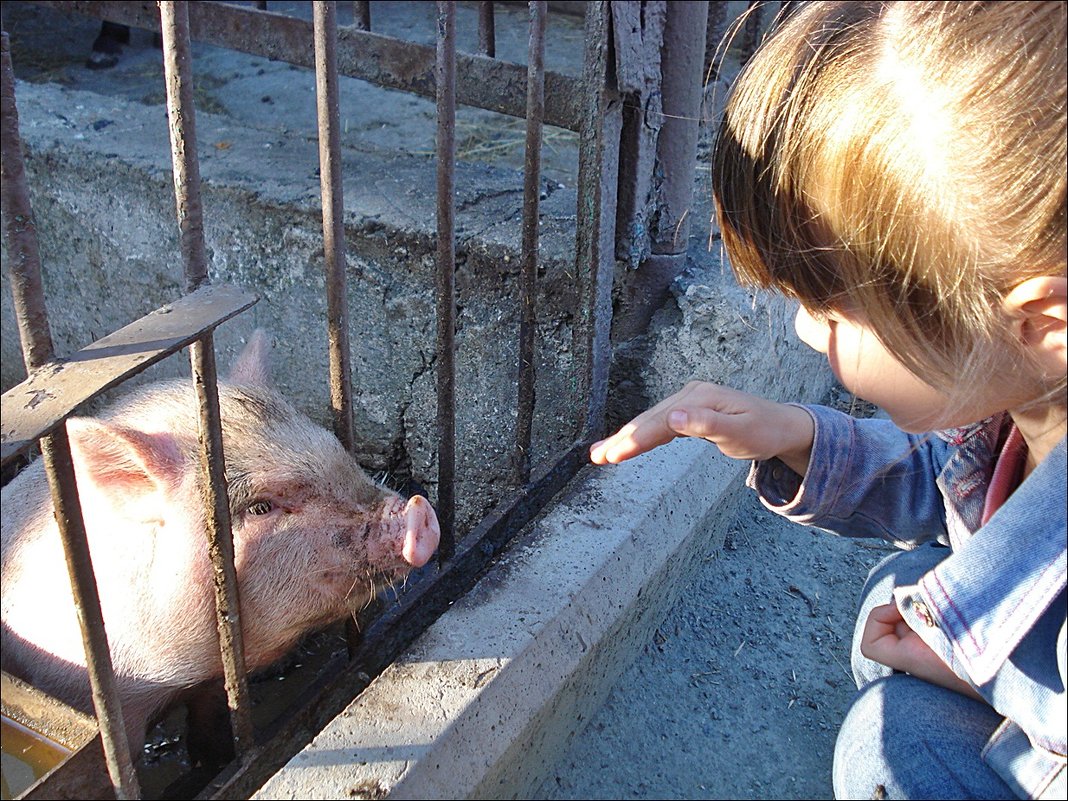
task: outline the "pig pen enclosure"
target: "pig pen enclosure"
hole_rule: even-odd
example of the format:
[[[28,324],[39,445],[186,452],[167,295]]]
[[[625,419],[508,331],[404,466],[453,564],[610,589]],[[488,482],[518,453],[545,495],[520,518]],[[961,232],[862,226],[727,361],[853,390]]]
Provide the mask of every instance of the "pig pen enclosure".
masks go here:
[[[5,743],[42,731],[60,744],[21,787],[4,775],[4,797],[246,797],[465,591],[578,470],[605,421],[613,346],[642,331],[685,263],[702,92],[715,44],[745,3],[327,3],[7,2],[3,12],[3,212],[4,216],[3,459],[5,473],[41,439],[79,605],[98,723],[4,674]],[[64,420],[101,402],[120,381],[182,374],[180,360],[165,358],[188,347],[201,410],[219,624],[234,753],[192,768],[168,738],[187,739],[195,732],[159,733],[139,771],[130,758],[78,506]],[[306,681],[279,710],[274,685],[246,678],[215,383],[215,351],[232,357],[257,326],[271,330],[279,390],[311,417],[326,422],[360,463],[406,496],[415,488],[432,498],[443,530],[438,557],[338,635],[334,628],[307,657]],[[77,56],[51,54],[18,35],[26,20],[44,14],[47,27],[90,30],[102,20],[161,36],[164,64],[150,75],[158,94],[138,99],[75,91],[63,85],[61,59],[87,58],[90,36]],[[270,124],[239,125],[197,84],[198,64],[219,52],[246,54],[241,94]],[[304,103],[285,103],[257,85],[256,78],[278,72],[303,83]],[[424,125],[414,146],[397,115],[410,115]],[[412,17],[404,39],[388,26],[401,8]],[[762,15],[753,12],[740,46],[751,49]],[[77,149],[55,147],[60,130],[76,130]],[[23,52],[35,83],[15,85]],[[517,158],[515,165],[492,157],[502,148]],[[550,147],[560,154],[544,166],[541,153]]]

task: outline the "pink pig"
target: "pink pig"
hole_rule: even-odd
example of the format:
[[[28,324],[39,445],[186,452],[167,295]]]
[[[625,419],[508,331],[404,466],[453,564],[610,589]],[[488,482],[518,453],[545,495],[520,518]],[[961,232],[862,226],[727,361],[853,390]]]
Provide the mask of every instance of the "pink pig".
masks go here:
[[[332,434],[312,423],[269,386],[266,336],[257,330],[219,391],[246,664],[250,671],[275,662],[307,634],[362,607],[386,584],[401,579],[430,560],[439,542],[439,524],[429,501],[418,495],[407,501],[370,480]],[[188,380],[147,385],[97,418],[70,418],[67,424],[87,533],[131,749],[138,752],[150,722],[182,689],[222,676],[215,621],[212,566],[208,555],[194,392]],[[2,668],[82,711],[92,712],[84,653],[50,495],[42,466],[38,461],[5,486],[2,495]]]

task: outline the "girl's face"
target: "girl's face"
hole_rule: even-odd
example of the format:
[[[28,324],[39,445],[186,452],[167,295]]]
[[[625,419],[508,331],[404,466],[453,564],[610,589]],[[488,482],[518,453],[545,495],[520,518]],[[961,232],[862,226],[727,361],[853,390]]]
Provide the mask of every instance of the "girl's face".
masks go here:
[[[968,404],[964,407],[957,405],[951,414],[947,413],[949,399],[946,394],[932,387],[902,365],[864,324],[837,313],[816,317],[801,306],[795,320],[795,328],[800,339],[815,350],[826,355],[833,372],[844,387],[856,395],[882,408],[900,429],[915,433],[959,426],[978,421],[1006,408],[1003,395],[998,392],[993,377],[988,385],[968,393]]]

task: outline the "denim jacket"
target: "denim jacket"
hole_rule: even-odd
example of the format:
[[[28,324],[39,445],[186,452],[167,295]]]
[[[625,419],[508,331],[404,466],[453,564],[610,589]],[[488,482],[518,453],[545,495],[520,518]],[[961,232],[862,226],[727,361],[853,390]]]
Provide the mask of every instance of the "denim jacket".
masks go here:
[[[984,525],[979,524],[1003,429],[1012,422],[1006,413],[964,428],[924,435],[907,435],[885,419],[859,420],[823,406],[804,406],[815,420],[815,438],[808,470],[803,479],[777,459],[754,463],[748,481],[768,508],[795,521],[847,536],[880,537],[907,549],[933,539],[952,548],[950,555],[913,586],[896,588],[895,597],[903,618],[959,676],[970,683],[1005,719],[983,750],[983,758],[1020,797],[1045,799],[1066,797],[1066,738],[1066,444],[1064,438]]]

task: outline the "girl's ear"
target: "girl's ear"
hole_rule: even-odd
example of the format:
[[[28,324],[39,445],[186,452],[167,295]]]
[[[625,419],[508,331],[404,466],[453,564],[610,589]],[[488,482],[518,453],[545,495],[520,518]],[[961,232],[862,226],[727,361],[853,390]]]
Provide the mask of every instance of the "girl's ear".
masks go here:
[[[1012,289],[1003,301],[1004,309],[1013,321],[1020,341],[1052,378],[1063,377],[1068,363],[1068,279],[1062,276],[1040,276],[1025,280]]]

